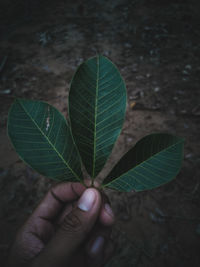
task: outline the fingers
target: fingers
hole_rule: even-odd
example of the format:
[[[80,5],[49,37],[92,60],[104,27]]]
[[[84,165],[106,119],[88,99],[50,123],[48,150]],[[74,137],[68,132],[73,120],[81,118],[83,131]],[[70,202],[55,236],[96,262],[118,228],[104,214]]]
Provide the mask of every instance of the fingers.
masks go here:
[[[108,198],[105,194],[106,193],[101,192],[102,202],[101,210],[100,212],[99,219],[102,224],[106,226],[110,226],[114,224],[115,218],[114,214],[111,208],[109,199]],[[71,203],[67,203],[69,204],[66,204],[58,218],[57,223],[59,225],[61,224],[66,216],[66,215],[70,213],[73,207]],[[86,185],[86,186],[90,186],[92,182],[91,179],[85,179],[84,181]],[[96,188],[100,187],[100,184],[96,181],[94,181],[94,184]],[[80,192],[80,188],[75,189],[78,191],[79,197],[83,191],[81,190]],[[83,190],[85,189],[83,186],[79,184],[76,184],[74,187],[82,186],[81,188],[84,188]],[[56,192],[58,197],[60,197],[59,192]]]
[[[35,236],[43,242],[44,244],[48,242],[54,233],[54,226],[52,222],[57,218],[60,213],[65,206],[68,201],[70,202],[79,198],[82,193],[85,189],[85,187],[79,183],[60,183],[50,189],[28,220],[24,226],[21,232],[25,232],[30,235]]]
[[[46,266],[50,267],[57,266],[64,266],[71,260],[71,256],[80,246],[85,240],[92,229],[98,218],[101,206],[101,196],[99,192],[95,189],[90,188],[90,189],[85,190],[78,202],[76,208],[72,210],[72,212],[66,216],[60,228],[44,250],[38,258],[34,266]]]
[[[108,198],[101,194],[102,198],[102,202],[101,209],[99,216],[99,220],[102,225],[107,226],[111,226],[114,224],[115,218],[114,214],[110,205]],[[75,203],[70,203],[72,204],[66,204],[58,218],[57,223],[59,225],[61,225],[64,220],[64,219],[72,210]]]
[[[104,245],[104,243],[102,244],[101,238],[99,241],[97,239],[96,242],[99,242],[99,251],[94,255],[96,256],[92,256],[90,255],[87,259],[87,267],[94,267],[92,266],[99,267],[103,267],[112,257],[114,253],[114,248],[113,243],[109,239]],[[94,246],[97,246],[97,244],[94,244]]]
[[[108,198],[105,194],[105,193],[102,192],[101,194],[102,198],[102,206],[99,218],[101,223],[106,226],[110,226],[114,224],[115,218],[114,214],[110,205],[110,202]]]
[[[44,198],[33,213],[31,217],[33,218],[31,219],[38,217],[43,218],[46,220],[52,220],[56,217],[57,217],[60,212],[64,206],[67,202],[71,202],[77,199],[78,199],[85,189],[85,188],[82,184],[78,183],[73,183],[69,182],[67,183],[61,183],[50,189]]]
[[[39,253],[54,234],[55,232],[52,222],[58,215],[66,203],[78,199],[82,193],[85,189],[85,187],[78,183],[61,183],[50,189],[44,198],[24,225],[22,226],[17,235],[11,251],[12,256],[10,261],[14,263],[10,265],[16,266],[16,262],[21,261],[29,260]],[[20,257],[17,255],[21,255]]]
[[[47,243],[54,233],[53,228],[53,222],[56,222],[56,224],[61,225],[65,218],[67,214],[69,214],[72,210],[72,202],[78,199],[83,192],[84,192],[85,188],[82,184],[78,183],[72,183],[61,183],[51,188],[44,198],[33,213],[29,219],[26,225],[27,232],[30,232],[41,238],[44,243]],[[105,194],[101,194],[102,201],[100,214],[99,215],[99,220],[103,225],[107,226],[111,226],[114,222],[114,215],[110,206],[109,201]]]
[[[102,191],[100,189],[102,200],[102,206],[100,214],[99,219],[102,224],[106,226],[110,226],[114,224],[115,218],[114,214],[111,208],[109,199],[106,194]],[[100,188],[100,184],[101,185],[97,180],[94,180],[94,184],[95,188]],[[86,181],[85,179],[85,184],[89,186],[90,186],[92,182],[91,179],[87,179]]]
[[[44,198],[33,213],[26,224],[26,230],[40,237],[43,242],[47,243],[54,233],[53,228],[53,222],[55,222],[55,217],[57,220],[57,224],[61,224],[66,216],[66,215],[70,213],[72,209],[71,203],[79,198],[82,193],[84,192],[85,188],[82,184],[78,183],[72,183],[61,183],[51,188]],[[102,224],[106,226],[111,226],[114,222],[114,216],[110,206],[108,202],[108,198],[105,197],[105,195],[102,195],[102,204],[99,219]]]
[[[103,226],[99,223],[93,230],[92,236],[90,237],[89,241],[86,246],[87,260],[87,265],[85,266],[103,266],[108,259],[110,258],[111,254],[112,251],[110,249],[112,246],[110,238],[111,230],[111,229],[112,228]]]
[[[113,214],[107,199],[95,189],[88,189],[95,192],[95,200],[91,207],[88,206],[91,201],[91,197],[84,197],[83,193],[86,189],[84,186],[78,183],[62,183],[52,188],[47,194],[30,217],[19,233],[17,239],[20,244],[18,247],[22,252],[26,251],[27,257],[30,253],[30,259],[41,251],[45,244],[47,244],[55,234],[54,222],[62,225],[60,230],[56,232],[55,238],[62,239],[62,237],[67,240],[67,243],[70,244],[69,255],[71,251],[81,243],[89,231],[90,231],[97,220],[104,226],[109,226],[113,224],[114,220]],[[62,242],[58,241],[55,246],[56,248],[58,244],[65,249],[65,257],[67,246],[62,246]],[[78,203],[76,201],[82,194],[82,196]],[[28,246],[31,241],[32,247]],[[57,248],[61,251],[62,255],[62,249]],[[71,246],[73,242],[74,246]],[[34,246],[37,249],[33,249]],[[90,199],[88,203],[88,199]]]

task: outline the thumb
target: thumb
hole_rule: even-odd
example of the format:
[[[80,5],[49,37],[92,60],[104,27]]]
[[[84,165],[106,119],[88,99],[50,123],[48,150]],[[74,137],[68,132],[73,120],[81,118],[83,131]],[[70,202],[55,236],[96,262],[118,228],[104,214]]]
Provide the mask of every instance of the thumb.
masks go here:
[[[33,266],[41,266],[56,267],[65,266],[70,261],[73,254],[76,251],[92,229],[96,221],[100,211],[101,203],[101,198],[100,194],[95,188],[90,188],[85,190],[78,202],[76,208],[72,210],[72,212],[66,216],[61,226],[45,249],[39,256],[35,262]]]

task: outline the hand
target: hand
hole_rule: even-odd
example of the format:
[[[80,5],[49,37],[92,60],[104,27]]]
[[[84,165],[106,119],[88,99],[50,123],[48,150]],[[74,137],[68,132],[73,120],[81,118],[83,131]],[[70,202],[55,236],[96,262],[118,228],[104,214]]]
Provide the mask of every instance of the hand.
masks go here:
[[[10,251],[8,267],[30,267],[70,267],[103,266],[110,256],[110,252],[111,246],[109,242],[109,238],[111,226],[114,222],[114,217],[111,209],[109,205],[102,196],[99,191],[93,188],[87,189],[79,183],[61,183],[50,190],[24,225],[17,234],[16,239]]]

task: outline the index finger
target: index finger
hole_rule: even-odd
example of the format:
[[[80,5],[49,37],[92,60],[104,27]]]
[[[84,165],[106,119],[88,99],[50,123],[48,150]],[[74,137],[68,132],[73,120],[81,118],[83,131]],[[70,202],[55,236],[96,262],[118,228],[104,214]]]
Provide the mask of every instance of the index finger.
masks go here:
[[[63,182],[51,188],[37,207],[31,216],[32,219],[36,217],[38,217],[42,218],[46,220],[50,220],[50,221],[56,218],[59,214],[62,209],[67,203],[67,202],[71,202],[79,198],[80,196],[86,188],[81,184],[80,183],[64,182]]]

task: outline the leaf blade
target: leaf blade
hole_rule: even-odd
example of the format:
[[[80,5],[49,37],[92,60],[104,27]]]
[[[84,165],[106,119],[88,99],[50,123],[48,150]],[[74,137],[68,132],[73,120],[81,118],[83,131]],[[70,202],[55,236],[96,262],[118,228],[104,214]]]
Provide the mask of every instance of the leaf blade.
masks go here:
[[[138,142],[133,148],[128,151],[111,171],[106,178],[103,183],[103,187],[107,187],[121,191],[125,191],[128,192],[134,189],[136,191],[141,191],[154,188],[166,183],[173,179],[178,173],[180,169],[182,161],[183,155],[183,144],[184,140],[180,138],[167,134],[152,134],[145,137]]]
[[[9,112],[8,121],[8,134],[13,145],[22,160],[44,176],[58,180],[80,181],[81,183],[82,177],[81,168],[79,156],[71,135],[70,129],[67,124],[66,120],[60,112],[52,106],[44,102],[38,101],[20,99],[16,99]]]
[[[72,131],[74,139],[80,153],[83,162],[88,172],[93,178],[100,172],[112,150],[114,144],[121,131],[125,113],[126,105],[126,91],[125,84],[119,72],[110,60],[102,56],[98,56],[88,60],[80,65],[72,80],[69,95],[69,114]]]

